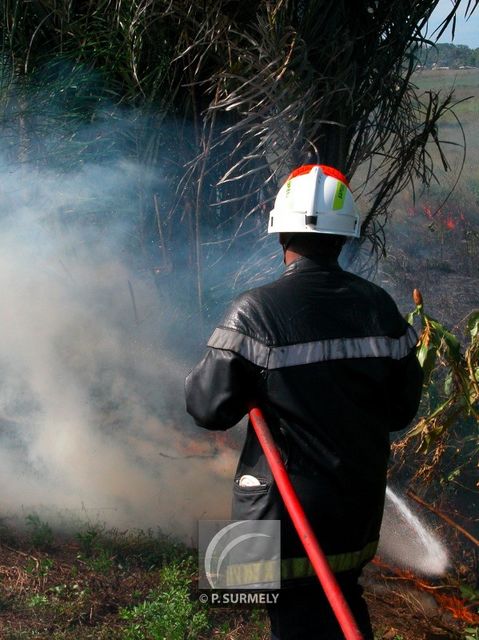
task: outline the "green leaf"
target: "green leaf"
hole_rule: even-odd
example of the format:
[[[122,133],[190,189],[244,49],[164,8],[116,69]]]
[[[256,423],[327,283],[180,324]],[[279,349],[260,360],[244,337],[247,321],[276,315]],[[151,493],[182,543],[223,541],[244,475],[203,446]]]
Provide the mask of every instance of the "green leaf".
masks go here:
[[[448,481],[452,481],[455,479],[459,476],[461,472],[459,468],[455,469],[455,470],[448,474],[447,479]]]
[[[446,377],[444,384],[444,391],[447,396],[450,396],[453,392],[453,385],[454,379],[453,372],[449,371]]]
[[[417,314],[417,309],[414,310],[414,311],[407,314],[406,317],[406,321],[411,325],[413,325],[414,319],[414,318]]]
[[[473,339],[479,336],[479,310],[474,310],[469,316],[467,320],[467,328],[471,335]]]
[[[423,317],[422,306],[420,307],[416,306],[414,310],[406,315],[406,320],[409,324],[413,325],[415,316],[416,317],[420,317],[421,318]]]
[[[453,334],[448,331],[444,331],[443,336],[442,336],[448,350],[448,355],[450,359],[454,362],[459,362],[461,355],[461,346],[459,340]]]
[[[419,348],[417,356],[420,364],[423,369],[424,379],[424,385],[426,386],[429,384],[431,375],[435,365],[437,358],[437,346],[429,344],[422,343]]]
[[[437,409],[441,402],[441,398],[438,391],[436,384],[431,384],[428,389],[429,403],[429,413],[433,413]]]
[[[479,599],[479,590],[476,589],[466,584],[461,584],[460,587],[460,591],[463,598],[467,600],[474,601],[478,599]]]
[[[410,437],[417,436],[421,434],[426,427],[426,425],[425,421],[421,420],[418,423],[408,431],[407,436]]]

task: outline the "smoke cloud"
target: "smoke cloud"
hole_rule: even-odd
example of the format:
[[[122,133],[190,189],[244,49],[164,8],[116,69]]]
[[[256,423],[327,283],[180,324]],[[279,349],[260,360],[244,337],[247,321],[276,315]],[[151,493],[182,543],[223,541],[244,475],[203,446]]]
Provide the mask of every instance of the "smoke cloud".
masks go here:
[[[29,127],[32,121],[16,114],[0,123],[4,135],[0,147],[0,481],[2,488],[2,516],[40,512],[66,520],[74,516],[103,522],[110,526],[156,528],[193,540],[198,518],[229,518],[232,478],[238,450],[226,437],[196,429],[184,410],[183,379],[199,354],[209,327],[202,329],[191,296],[194,275],[187,266],[180,219],[172,280],[159,284],[152,267],[134,253],[138,244],[137,209],[149,197],[166,189],[161,173],[127,154],[120,144],[101,146],[101,140],[131,136],[132,122],[147,138],[154,133],[150,120],[137,112],[107,117],[102,113],[66,136],[52,133],[51,122],[69,122],[66,113],[50,113],[48,122],[35,114],[36,136]],[[226,302],[236,292],[274,278],[281,266],[275,237],[248,243],[248,255],[229,239],[204,245],[204,258],[211,267],[204,272],[209,324],[215,324]],[[58,161],[78,143],[81,150],[71,168]],[[386,540],[393,545],[396,529],[386,522]],[[391,523],[397,519],[397,512],[386,510],[386,519]],[[238,440],[245,426],[240,424],[232,438]],[[259,238],[252,221],[253,238]],[[151,243],[152,233],[142,243]]]
[[[182,303],[167,302],[150,274],[132,267],[127,248],[133,229],[122,219],[104,229],[97,218],[77,221],[87,202],[93,216],[95,203],[108,201],[110,210],[121,209],[127,199],[134,203],[139,181],[152,181],[144,167],[119,157],[104,165],[92,163],[65,174],[47,165],[40,167],[0,158],[0,289],[3,298],[0,307],[0,474],[3,513],[18,514],[46,510],[50,517],[64,513],[123,527],[157,527],[193,539],[198,518],[228,518],[236,450],[221,437],[195,428],[184,410],[183,380],[193,360],[184,355],[183,343],[201,345],[205,337],[199,334],[196,313]],[[425,551],[422,546],[415,556],[398,552],[398,539],[419,540],[423,532],[420,523],[414,522],[416,529],[404,537],[405,519],[389,496],[383,529],[382,553],[396,560],[407,557],[414,566]],[[240,289],[250,277],[270,277],[273,250],[266,259],[256,254],[244,266]],[[180,269],[176,285],[186,287],[190,273]],[[228,257],[229,269],[241,261]],[[442,555],[435,571],[441,572],[444,562]],[[427,555],[429,568],[435,565]]]
[[[65,174],[45,165],[40,168],[24,162],[14,163],[4,155],[0,160],[0,289],[3,297],[0,306],[0,478],[4,513],[12,514],[41,507],[60,512],[67,509],[116,526],[156,527],[190,536],[198,517],[223,517],[228,513],[234,453],[226,446],[215,452],[215,436],[194,429],[184,410],[183,382],[190,363],[177,354],[185,336],[172,328],[182,311],[163,300],[151,276],[131,267],[125,253],[131,229],[122,221],[105,229],[96,220],[66,224],[65,218],[89,207],[94,217],[96,203],[108,201],[112,209],[120,209],[145,177],[145,168],[118,157],[105,165],[92,163]]]

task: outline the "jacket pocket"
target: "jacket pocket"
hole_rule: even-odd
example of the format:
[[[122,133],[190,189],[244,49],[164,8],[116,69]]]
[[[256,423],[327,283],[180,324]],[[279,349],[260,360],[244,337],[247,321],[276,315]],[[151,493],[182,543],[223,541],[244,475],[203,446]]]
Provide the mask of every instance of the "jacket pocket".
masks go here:
[[[239,486],[240,475],[235,478],[233,489],[232,520],[241,520],[276,519],[277,508],[272,489],[272,482],[264,477],[257,477],[261,484],[254,486]]]

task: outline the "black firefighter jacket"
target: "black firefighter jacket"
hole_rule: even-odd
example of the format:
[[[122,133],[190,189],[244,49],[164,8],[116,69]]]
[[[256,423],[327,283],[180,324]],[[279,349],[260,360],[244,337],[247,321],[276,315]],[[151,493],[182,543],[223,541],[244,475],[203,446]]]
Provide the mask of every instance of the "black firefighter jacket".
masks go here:
[[[187,409],[199,426],[215,430],[225,430],[237,423],[247,412],[250,403],[257,404],[263,411],[282,454],[289,474],[312,525],[334,571],[358,569],[373,557],[377,546],[384,503],[387,464],[390,450],[389,432],[405,428],[417,412],[422,386],[422,372],[415,355],[416,333],[400,314],[391,297],[381,288],[340,268],[335,260],[303,257],[290,264],[278,280],[242,294],[235,300],[209,340],[207,353],[186,379]],[[234,480],[232,518],[237,519],[281,519],[282,584],[310,581],[313,571],[286,511],[252,427],[248,425],[245,442]],[[252,487],[239,487],[239,478],[245,474],[256,476],[262,484]]]

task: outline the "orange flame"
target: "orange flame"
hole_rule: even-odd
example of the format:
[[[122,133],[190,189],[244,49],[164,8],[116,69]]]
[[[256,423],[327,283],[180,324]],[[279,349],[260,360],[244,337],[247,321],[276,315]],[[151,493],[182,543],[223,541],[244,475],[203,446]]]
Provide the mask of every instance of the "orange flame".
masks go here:
[[[470,624],[479,624],[479,615],[469,610],[463,600],[455,596],[451,596],[435,593],[434,597],[440,606],[444,609],[452,613],[455,618],[466,622]]]
[[[455,229],[456,225],[456,223],[450,214],[448,216],[445,222],[445,227],[450,230],[451,230]]]
[[[469,624],[479,624],[479,615],[469,609],[465,601],[456,596],[442,594],[438,593],[438,587],[418,578],[412,571],[399,569],[386,563],[376,556],[373,560],[373,564],[377,566],[388,570],[395,574],[398,578],[411,582],[416,588],[431,593],[439,606],[448,611],[457,619],[461,620]]]
[[[450,210],[446,211],[441,210],[433,212],[433,208],[430,203],[425,203],[420,208],[410,207],[406,210],[409,216],[414,216],[422,212],[422,213],[429,221],[435,221],[439,223],[448,230],[455,230],[461,223],[466,225],[466,219],[463,212]]]

